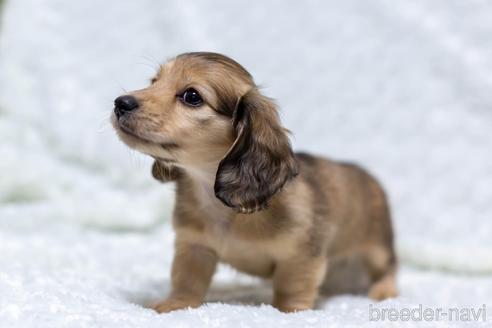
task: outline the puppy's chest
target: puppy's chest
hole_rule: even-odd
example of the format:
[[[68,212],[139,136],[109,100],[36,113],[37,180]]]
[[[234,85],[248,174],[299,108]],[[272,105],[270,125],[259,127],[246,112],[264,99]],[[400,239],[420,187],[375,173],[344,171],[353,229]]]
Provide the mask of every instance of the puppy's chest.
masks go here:
[[[252,218],[247,224],[243,222],[232,219],[224,218],[215,218],[207,225],[206,234],[210,244],[217,254],[221,262],[229,264],[239,270],[252,274],[266,277],[271,274],[276,259],[280,254],[280,249],[277,245],[276,238],[268,239],[264,232],[255,234],[255,232],[259,227],[254,228],[255,223]]]
[[[232,256],[238,256],[245,253],[245,251],[250,250],[246,253],[259,253],[267,251],[262,247],[258,244],[265,244],[263,239],[248,235],[248,231],[244,231],[244,227],[238,227],[236,223],[233,219],[221,217],[210,219],[205,230],[208,239],[220,258],[226,258]]]

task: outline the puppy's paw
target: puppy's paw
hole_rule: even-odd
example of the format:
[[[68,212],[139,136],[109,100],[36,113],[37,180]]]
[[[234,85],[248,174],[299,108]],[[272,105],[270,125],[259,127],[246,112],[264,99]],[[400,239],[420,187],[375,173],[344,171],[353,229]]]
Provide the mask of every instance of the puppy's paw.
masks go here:
[[[369,298],[374,299],[372,300],[380,301],[384,300],[388,298],[393,298],[398,296],[398,292],[394,278],[392,275],[389,275],[374,283],[370,288],[368,294]]]
[[[285,313],[303,311],[312,309],[314,306],[314,298],[310,297],[301,299],[289,297],[283,297],[275,296],[272,305],[280,311]]]
[[[170,312],[176,310],[188,308],[196,308],[200,306],[202,302],[191,301],[187,301],[172,299],[167,299],[153,306],[153,308],[156,312],[161,313],[165,313]]]
[[[281,305],[274,305],[275,309],[276,308],[280,311],[285,313],[289,313],[303,311],[312,309],[313,308],[307,305],[297,305],[283,304]]]

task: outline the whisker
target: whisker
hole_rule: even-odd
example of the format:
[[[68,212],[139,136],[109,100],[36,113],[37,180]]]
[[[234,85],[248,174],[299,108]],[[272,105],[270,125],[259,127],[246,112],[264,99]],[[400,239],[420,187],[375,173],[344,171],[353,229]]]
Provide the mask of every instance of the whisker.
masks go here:
[[[138,65],[142,65],[150,68],[154,70],[157,70],[156,66],[154,65],[156,64],[151,64],[143,62],[137,62]]]
[[[111,131],[113,127],[112,126],[110,120],[111,114],[105,113],[104,113],[100,119],[99,117],[99,123],[97,124],[98,128],[97,132],[100,133]]]
[[[145,55],[142,55],[141,58],[146,60],[150,62],[151,64],[156,65],[157,65],[158,68],[160,65],[160,63],[156,58],[149,54]]]

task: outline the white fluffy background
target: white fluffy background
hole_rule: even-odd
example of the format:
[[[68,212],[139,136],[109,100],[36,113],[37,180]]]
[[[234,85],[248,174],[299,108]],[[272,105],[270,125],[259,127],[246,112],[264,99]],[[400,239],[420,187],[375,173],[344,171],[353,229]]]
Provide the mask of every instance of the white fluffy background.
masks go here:
[[[120,145],[108,122],[113,99],[125,90],[144,87],[160,62],[182,51],[207,50],[227,53],[248,68],[268,95],[276,98],[281,106],[284,124],[294,132],[294,148],[359,162],[376,174],[387,188],[393,206],[398,250],[404,266],[400,275],[401,297],[379,305],[401,308],[422,304],[433,307],[486,305],[492,307],[492,55],[492,4],[487,1],[305,1],[120,1],[8,0],[4,9],[0,42],[0,327],[231,327],[374,326],[368,320],[368,298],[345,296],[320,301],[319,310],[285,315],[268,306],[251,307],[238,304],[269,302],[269,289],[257,281],[221,267],[209,297],[213,302],[197,310],[158,315],[141,306],[167,293],[173,238],[168,224],[172,203],[172,186],[157,185],[150,177],[150,161]],[[446,327],[460,323],[397,323],[406,326]]]

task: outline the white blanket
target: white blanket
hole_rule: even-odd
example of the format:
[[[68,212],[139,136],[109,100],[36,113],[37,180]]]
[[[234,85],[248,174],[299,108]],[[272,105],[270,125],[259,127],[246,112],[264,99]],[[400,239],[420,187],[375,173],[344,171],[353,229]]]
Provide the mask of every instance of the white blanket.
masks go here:
[[[173,201],[172,186],[163,186],[150,179],[150,161],[126,148],[117,139],[108,122],[114,98],[127,90],[145,87],[160,62],[180,52],[201,50],[216,51],[230,55],[249,69],[266,94],[279,100],[284,125],[294,132],[294,148],[361,163],[382,180],[391,199],[399,254],[404,267],[400,277],[402,297],[384,304],[400,307],[420,304],[448,306],[456,300],[469,307],[490,303],[492,264],[492,110],[492,41],[492,4],[484,1],[317,1],[308,3],[277,1],[120,1],[7,0],[0,39],[0,325],[15,326],[108,326],[125,322],[130,326],[231,326],[303,326],[342,323],[358,326],[367,324],[369,299],[344,297],[319,305],[326,310],[285,316],[266,306],[259,308],[213,304],[196,311],[159,316],[137,305],[166,293],[171,249],[163,247],[172,240],[168,225]],[[241,288],[243,279],[226,271],[216,281],[234,286],[215,300],[240,301],[245,293],[258,303],[256,287]],[[450,273],[418,271],[414,268],[445,271]]]

